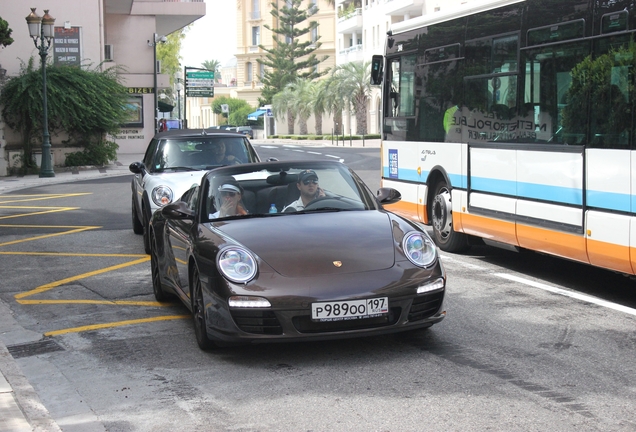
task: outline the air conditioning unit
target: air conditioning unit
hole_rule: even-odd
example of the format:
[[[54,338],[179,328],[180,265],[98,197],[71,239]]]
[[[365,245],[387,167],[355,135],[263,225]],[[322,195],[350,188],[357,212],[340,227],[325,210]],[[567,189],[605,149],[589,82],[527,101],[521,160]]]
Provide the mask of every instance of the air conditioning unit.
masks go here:
[[[112,44],[108,44],[104,45],[104,60],[107,61],[113,61],[114,59],[114,48]]]
[[[161,60],[157,60],[156,63],[156,68],[155,72],[158,74],[161,74],[162,72],[161,64]]]

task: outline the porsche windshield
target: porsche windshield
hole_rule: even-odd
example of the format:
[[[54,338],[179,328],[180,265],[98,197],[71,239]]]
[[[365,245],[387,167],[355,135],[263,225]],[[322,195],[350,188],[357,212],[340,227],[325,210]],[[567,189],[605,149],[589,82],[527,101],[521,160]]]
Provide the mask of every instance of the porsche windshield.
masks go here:
[[[247,170],[244,165],[240,170],[215,170],[206,177],[205,194],[205,212],[208,220],[233,217],[301,214],[328,211],[356,211],[376,209],[377,203],[367,187],[343,164],[326,162],[302,165],[286,165],[276,169],[269,167],[265,169],[256,165],[254,170]]]

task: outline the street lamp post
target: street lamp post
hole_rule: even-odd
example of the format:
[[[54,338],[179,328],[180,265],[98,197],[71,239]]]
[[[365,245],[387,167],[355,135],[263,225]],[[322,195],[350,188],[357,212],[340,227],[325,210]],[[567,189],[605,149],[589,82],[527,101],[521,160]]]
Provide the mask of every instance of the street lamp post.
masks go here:
[[[43,134],[41,164],[39,177],[55,177],[52,165],[50,136],[48,126],[47,83],[46,76],[46,61],[47,53],[54,35],[54,25],[55,19],[49,14],[49,10],[44,10],[44,17],[39,17],[35,12],[36,8],[31,8],[31,12],[26,18],[31,38],[32,38],[41,58],[41,63],[43,87],[42,95],[43,105]],[[38,46],[38,39],[41,41]]]
[[[157,67],[157,50],[156,46],[158,42],[166,43],[167,39],[166,36],[160,36],[156,34],[158,33],[153,33],[153,37],[152,41],[148,41],[149,46],[153,47],[153,82],[154,104],[154,121],[155,133],[157,133],[159,125],[158,124],[159,117],[158,114],[158,100],[157,95],[158,91],[157,76],[158,72]]]
[[[176,87],[177,95],[178,115],[179,122],[180,124],[180,129],[181,127],[181,108],[180,95],[182,88],[183,90],[183,85],[181,82],[181,78],[177,78],[177,82]]]

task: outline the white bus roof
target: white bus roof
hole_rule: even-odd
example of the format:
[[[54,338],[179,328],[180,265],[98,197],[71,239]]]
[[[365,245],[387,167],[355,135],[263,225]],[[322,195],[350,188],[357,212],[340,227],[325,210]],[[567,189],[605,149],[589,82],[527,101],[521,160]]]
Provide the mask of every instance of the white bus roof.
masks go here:
[[[504,6],[525,2],[526,0],[480,0],[462,6],[462,7],[443,12],[436,12],[424,15],[408,20],[392,24],[391,29],[392,33],[396,34],[427,26],[478,13],[483,12]]]

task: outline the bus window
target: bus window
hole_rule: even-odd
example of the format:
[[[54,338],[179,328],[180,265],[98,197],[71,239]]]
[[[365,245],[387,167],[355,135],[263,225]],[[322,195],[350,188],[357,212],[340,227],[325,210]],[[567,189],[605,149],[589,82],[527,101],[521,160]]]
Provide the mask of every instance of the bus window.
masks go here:
[[[577,80],[583,75],[587,76],[584,87],[589,87],[588,91],[593,104],[590,113],[590,147],[622,149],[629,148],[633,127],[632,113],[633,109],[633,95],[632,91],[634,78],[633,74],[636,46],[629,43],[628,36],[609,38],[595,41],[593,52],[594,57],[581,64],[578,68],[573,71],[573,79]]]
[[[395,59],[390,60],[390,78],[389,109],[390,117],[407,117],[415,115],[415,55],[410,55]]]
[[[521,125],[528,125],[533,124],[533,133],[527,135],[529,142],[546,143],[557,143],[575,145],[586,144],[589,98],[587,89],[573,86],[571,77],[574,69],[584,61],[589,53],[589,42],[550,46],[527,51],[524,55],[524,61],[525,67],[523,103],[519,112],[519,121]]]

